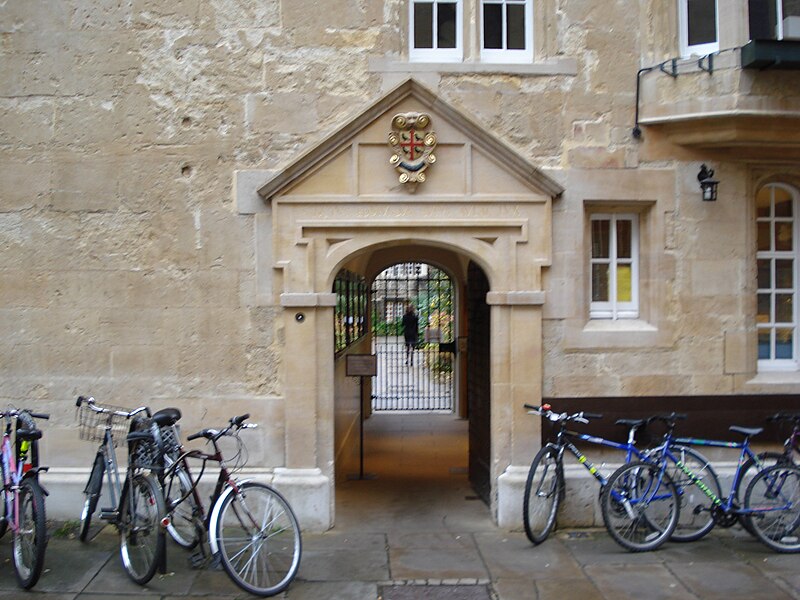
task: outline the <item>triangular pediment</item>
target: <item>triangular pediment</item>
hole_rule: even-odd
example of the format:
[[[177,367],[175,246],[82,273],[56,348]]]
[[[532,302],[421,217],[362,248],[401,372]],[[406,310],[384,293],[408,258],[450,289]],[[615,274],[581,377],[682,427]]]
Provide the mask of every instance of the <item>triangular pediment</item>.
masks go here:
[[[266,200],[285,195],[371,196],[415,191],[417,196],[434,195],[439,196],[501,193],[517,196],[530,195],[553,198],[562,194],[563,188],[519,153],[466,115],[414,80],[408,79],[307,151],[277,174],[257,191]],[[430,115],[432,127],[438,137],[437,162],[429,168],[430,177],[414,190],[398,182],[397,174],[389,163],[391,152],[387,142],[393,115],[407,111],[424,112]]]

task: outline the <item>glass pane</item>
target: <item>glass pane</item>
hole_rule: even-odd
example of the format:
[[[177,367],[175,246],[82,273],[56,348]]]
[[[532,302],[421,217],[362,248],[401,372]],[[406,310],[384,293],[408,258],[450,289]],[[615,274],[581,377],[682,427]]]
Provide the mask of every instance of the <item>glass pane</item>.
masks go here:
[[[433,5],[428,3],[415,3],[414,8],[414,48],[433,48]]]
[[[783,289],[791,289],[794,287],[793,278],[793,271],[794,261],[790,259],[785,260],[775,260],[776,268],[776,288]]]
[[[771,294],[758,294],[757,299],[757,322],[762,323],[768,323],[772,322],[771,315]]]
[[[716,23],[716,0],[687,0],[688,32],[688,42],[690,46],[701,44],[712,43],[717,42]]]
[[[514,50],[521,50],[525,49],[525,7],[521,4],[514,4],[507,6],[507,31],[508,43],[507,48]]]
[[[782,188],[774,187],[775,209],[775,217],[792,217],[792,196],[788,191]]]
[[[793,323],[793,294],[775,294],[775,308],[776,314],[775,323]]]
[[[775,329],[775,359],[793,359],[793,329]]]
[[[502,5],[483,3],[483,10],[484,48],[489,49],[502,49]]]
[[[632,301],[632,269],[630,265],[619,265],[617,268],[617,302],[628,302]]]
[[[631,258],[632,248],[632,225],[631,221],[625,220],[619,220],[616,222],[617,234],[617,258]]]
[[[760,251],[767,251],[771,250],[770,239],[771,226],[769,222],[759,222],[757,226],[757,249]]]
[[[592,301],[594,302],[609,301],[609,265],[601,264],[592,265]]]
[[[770,39],[774,39],[776,35],[776,5],[774,0],[749,0],[748,4],[749,14],[749,27],[750,39],[755,40]]]
[[[793,241],[792,222],[779,222],[775,224],[775,250],[780,251],[789,251],[793,250]]]
[[[767,260],[758,260],[757,263],[758,272],[757,281],[757,285],[758,289],[768,289],[772,287],[771,268],[771,262],[768,258]]]
[[[592,220],[591,224],[592,230],[592,258],[607,258],[610,256],[609,251],[609,237],[610,221],[606,220]]]
[[[762,218],[770,217],[771,195],[771,188],[767,186],[760,189],[756,196],[757,212],[757,217]]]
[[[438,3],[438,17],[437,21],[438,27],[438,41],[437,48],[456,48],[456,3]]]
[[[771,359],[771,330],[767,329],[759,330],[758,337],[758,359]]]

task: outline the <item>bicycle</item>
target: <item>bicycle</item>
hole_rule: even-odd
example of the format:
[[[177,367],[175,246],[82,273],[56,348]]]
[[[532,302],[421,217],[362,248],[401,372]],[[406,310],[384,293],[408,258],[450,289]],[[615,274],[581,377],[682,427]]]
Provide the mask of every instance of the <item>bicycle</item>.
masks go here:
[[[5,423],[1,448],[3,485],[2,492],[3,515],[0,519],[0,537],[10,528],[12,532],[13,561],[16,579],[21,588],[30,589],[36,584],[42,573],[47,542],[45,506],[45,493],[38,480],[39,473],[46,472],[48,468],[39,466],[38,442],[43,433],[36,427],[34,419],[49,419],[49,415],[25,410],[9,409],[0,414]],[[11,436],[14,421],[16,421],[15,442],[12,449]]]
[[[301,536],[298,522],[289,504],[282,495],[269,485],[249,480],[237,481],[231,474],[244,464],[229,467],[218,444],[223,437],[234,437],[237,445],[236,460],[244,456],[246,449],[238,433],[243,429],[252,428],[257,424],[245,423],[248,414],[231,418],[227,426],[221,429],[204,429],[187,437],[187,441],[203,439],[212,446],[213,452],[194,450],[182,451],[174,461],[166,453],[165,497],[169,498],[168,512],[186,535],[187,544],[196,545],[207,533],[212,559],[218,559],[229,576],[241,588],[257,596],[272,596],[280,593],[288,587],[298,571],[302,550]],[[208,461],[219,463],[219,472],[211,500],[211,510],[207,515],[197,489]],[[188,463],[188,459],[199,460],[201,464],[199,476],[193,478]],[[196,562],[207,559],[202,543]],[[189,540],[195,535],[199,536],[197,542]],[[179,513],[184,503],[190,506]]]
[[[108,405],[101,406],[91,397],[79,396],[76,403],[80,418],[80,438],[89,441],[100,442],[84,492],[85,498],[79,535],[81,542],[87,540],[92,518],[100,498],[105,474],[111,507],[100,509],[100,518],[114,525],[120,533],[120,551],[123,567],[133,581],[142,585],[148,582],[160,566],[163,571],[165,556],[164,529],[168,524],[163,496],[157,477],[161,462],[161,448],[159,426],[151,419],[148,407],[140,407],[132,411]],[[124,482],[120,483],[120,476],[115,450],[127,429],[128,457]]]
[[[696,505],[692,510],[697,513],[709,511],[715,525],[726,528],[731,527],[744,518],[749,519],[753,534],[763,543],[774,550],[781,552],[800,552],[800,538],[797,534],[800,523],[800,469],[791,464],[779,464],[760,469],[746,489],[742,508],[737,501],[745,464],[752,463],[758,464],[757,456],[750,447],[750,438],[760,433],[764,429],[732,426],[728,429],[745,437],[742,442],[736,442],[690,438],[672,438],[676,422],[683,415],[673,415],[665,418],[668,430],[658,456],[651,457],[652,462],[647,465],[651,472],[655,466],[657,473],[664,475],[671,457],[670,442],[701,446],[740,449],[740,455],[728,495],[725,499],[704,484],[690,468],[680,462],[675,463],[682,473],[710,499],[711,506]],[[618,500],[605,496],[602,507],[605,520],[606,513],[620,512]],[[624,477],[623,466],[609,479],[609,486]],[[606,520],[607,528],[621,545],[625,546],[624,540],[613,533],[611,524]]]
[[[655,418],[639,419],[620,419],[615,423],[629,427],[627,443],[620,443],[599,437],[567,430],[566,426],[569,421],[588,423],[588,418],[601,418],[599,414],[582,412],[571,415],[553,412],[549,404],[538,407],[525,404],[529,412],[545,418],[559,425],[556,441],[545,444],[539,451],[532,462],[527,478],[523,500],[523,521],[526,533],[530,541],[535,544],[542,543],[548,537],[555,525],[558,508],[565,494],[565,485],[563,471],[563,457],[565,449],[569,450],[600,484],[602,493],[608,480],[569,439],[577,439],[625,452],[625,463],[631,463],[634,459],[647,460],[649,451],[640,451],[635,444],[637,431],[643,428]],[[714,523],[699,523],[693,518],[677,524],[670,535],[677,541],[690,541],[705,534]],[[699,453],[688,448],[676,446],[674,449],[683,459],[696,465],[698,470],[706,473],[710,480],[717,481],[716,475],[708,461]]]

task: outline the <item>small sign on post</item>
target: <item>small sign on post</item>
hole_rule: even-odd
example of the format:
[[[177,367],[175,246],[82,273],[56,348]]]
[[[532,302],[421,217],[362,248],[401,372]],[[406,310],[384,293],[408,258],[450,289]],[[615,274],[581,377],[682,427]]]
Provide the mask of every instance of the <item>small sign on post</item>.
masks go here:
[[[372,377],[377,376],[377,356],[373,354],[350,354],[346,356],[346,376],[361,377]]]
[[[357,479],[363,480],[368,479],[373,479],[375,475],[368,475],[364,473],[364,426],[363,393],[364,378],[377,376],[377,355],[371,354],[348,354],[346,357],[346,377],[360,377],[359,393],[360,421],[359,436],[360,441],[359,456],[359,472]],[[352,479],[357,478],[348,476],[348,479]]]

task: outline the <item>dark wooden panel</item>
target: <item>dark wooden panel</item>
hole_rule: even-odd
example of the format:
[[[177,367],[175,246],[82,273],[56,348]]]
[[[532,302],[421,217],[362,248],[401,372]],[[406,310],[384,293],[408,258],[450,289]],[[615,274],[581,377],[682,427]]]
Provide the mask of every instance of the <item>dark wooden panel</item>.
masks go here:
[[[638,397],[546,398],[543,402],[550,404],[555,411],[572,413],[582,411],[603,413],[603,419],[593,420],[591,424],[576,428],[586,432],[625,442],[626,429],[614,424],[618,418],[643,418],[659,413],[677,412],[687,414],[687,419],[679,423],[676,429],[676,435],[738,441],[741,437],[728,431],[729,426],[764,427],[765,431],[755,440],[766,442],[783,441],[785,430],[779,430],[776,425],[766,423],[766,418],[777,412],[800,412],[800,394],[783,394],[777,395],[678,396]],[[549,438],[550,428],[543,427],[543,439]],[[664,431],[654,428],[652,434]]]
[[[489,307],[486,303],[486,295],[489,290],[488,281],[480,268],[471,262],[468,272],[467,295],[468,310],[467,371],[467,394],[469,426],[469,481],[479,497],[488,504],[491,490],[490,475],[490,451],[491,447],[490,430],[490,356],[489,348],[490,332],[490,316]]]

